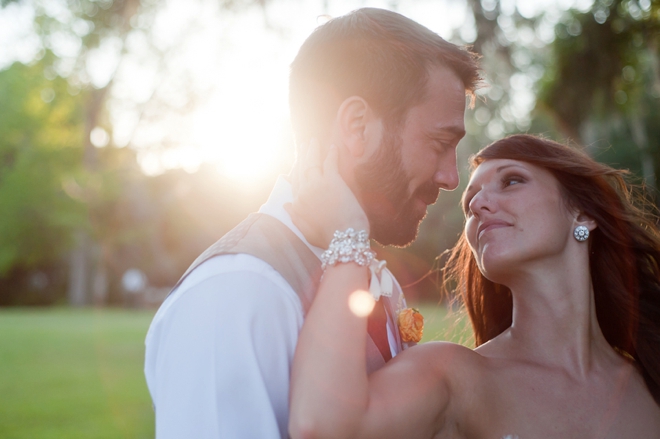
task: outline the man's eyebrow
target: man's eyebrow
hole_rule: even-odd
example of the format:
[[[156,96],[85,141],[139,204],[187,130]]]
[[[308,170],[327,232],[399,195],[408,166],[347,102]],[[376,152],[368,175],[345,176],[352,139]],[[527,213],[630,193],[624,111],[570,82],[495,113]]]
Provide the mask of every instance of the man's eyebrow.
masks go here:
[[[440,126],[433,129],[434,134],[435,133],[448,133],[452,134],[457,137],[461,137],[462,138],[466,133],[465,129],[461,128],[457,126]]]

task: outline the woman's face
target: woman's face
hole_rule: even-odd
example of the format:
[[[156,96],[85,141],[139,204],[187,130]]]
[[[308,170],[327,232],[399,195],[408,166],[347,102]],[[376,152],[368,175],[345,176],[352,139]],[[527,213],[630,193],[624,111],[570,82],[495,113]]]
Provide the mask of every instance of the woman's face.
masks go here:
[[[473,173],[463,198],[463,206],[466,217],[465,234],[479,268],[483,275],[491,281],[507,285],[506,281],[512,274],[529,272],[533,267],[549,268],[553,258],[560,260],[572,236],[574,217],[566,206],[558,181],[549,171],[525,162],[506,159],[490,159],[480,164]]]

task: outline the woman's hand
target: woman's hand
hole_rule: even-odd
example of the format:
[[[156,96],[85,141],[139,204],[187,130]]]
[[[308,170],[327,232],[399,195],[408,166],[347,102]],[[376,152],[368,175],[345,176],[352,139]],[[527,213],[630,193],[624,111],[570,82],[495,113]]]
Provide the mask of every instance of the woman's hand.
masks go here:
[[[294,202],[286,207],[291,216],[294,223],[312,245],[323,248],[328,247],[336,230],[343,231],[350,227],[356,230],[364,230],[369,234],[369,221],[364,211],[353,193],[338,172],[338,152],[336,146],[332,145],[324,161],[318,141],[313,139],[310,144],[306,155],[301,162],[296,165],[293,176]]]

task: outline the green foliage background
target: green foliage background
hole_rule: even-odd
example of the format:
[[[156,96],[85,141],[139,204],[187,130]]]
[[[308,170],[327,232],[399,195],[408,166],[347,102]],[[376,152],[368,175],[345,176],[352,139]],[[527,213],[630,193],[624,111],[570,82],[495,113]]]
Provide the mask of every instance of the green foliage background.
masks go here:
[[[62,78],[47,80],[43,75],[43,62],[28,66],[18,64],[0,72],[0,132],[0,206],[0,276],[5,275],[18,264],[27,269],[56,263],[70,245],[71,230],[85,225],[85,204],[65,194],[64,185],[80,177],[79,166],[82,141],[81,119],[81,107],[78,100],[67,92],[67,82]]]
[[[130,55],[126,41],[136,32],[145,35],[150,55],[164,66],[171,54],[150,39],[149,25],[164,4],[161,0],[61,0],[69,18],[54,15],[42,0],[2,1],[2,7],[29,3],[34,9],[34,29],[44,46],[29,63],[14,63],[0,71],[0,305],[71,303],[76,304],[119,305],[128,303],[120,278],[128,269],[137,268],[146,274],[149,287],[170,287],[196,256],[265,200],[277,173],[287,173],[290,162],[283,161],[264,184],[247,196],[228,179],[219,180],[209,165],[192,174],[175,169],[156,176],[146,176],[137,164],[135,148],[116,148],[111,134],[108,148],[95,148],[89,138],[94,127],[113,133],[113,122],[108,104],[116,83],[112,71],[106,84],[93,84],[86,66],[90,55],[107,41],[120,42],[119,57]],[[541,39],[544,15],[527,18],[499,1],[465,0],[475,22],[476,36],[470,44],[480,54],[487,86],[480,91],[475,108],[466,115],[468,134],[460,146],[459,166],[464,186],[467,177],[466,158],[492,140],[514,132],[530,132],[583,146],[598,159],[629,170],[652,190],[657,186],[656,170],[660,164],[660,5],[646,0],[595,0],[589,10],[567,10],[557,21],[552,42]],[[458,204],[461,188],[453,193],[443,193],[422,226],[419,239],[407,249],[378,248],[412,298],[438,299],[438,255],[453,245],[461,231],[463,219]],[[66,59],[51,49],[51,38],[62,33],[80,39],[78,54]],[[521,81],[529,83],[536,99],[528,115],[517,114],[514,100]],[[257,4],[266,14],[269,2],[220,0],[222,14],[240,14]],[[155,101],[163,113],[180,111]],[[458,32],[449,39],[459,44],[465,43]],[[152,145],[155,150],[171,147],[164,143]],[[196,97],[188,92],[188,102],[193,105]]]

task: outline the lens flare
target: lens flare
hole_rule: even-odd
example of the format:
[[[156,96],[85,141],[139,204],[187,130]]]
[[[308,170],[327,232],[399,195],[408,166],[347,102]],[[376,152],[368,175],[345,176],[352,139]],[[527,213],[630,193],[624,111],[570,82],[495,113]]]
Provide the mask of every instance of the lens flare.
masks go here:
[[[375,305],[375,300],[369,292],[362,290],[358,290],[349,295],[349,308],[356,316],[360,317],[364,317],[369,315],[372,311]]]

